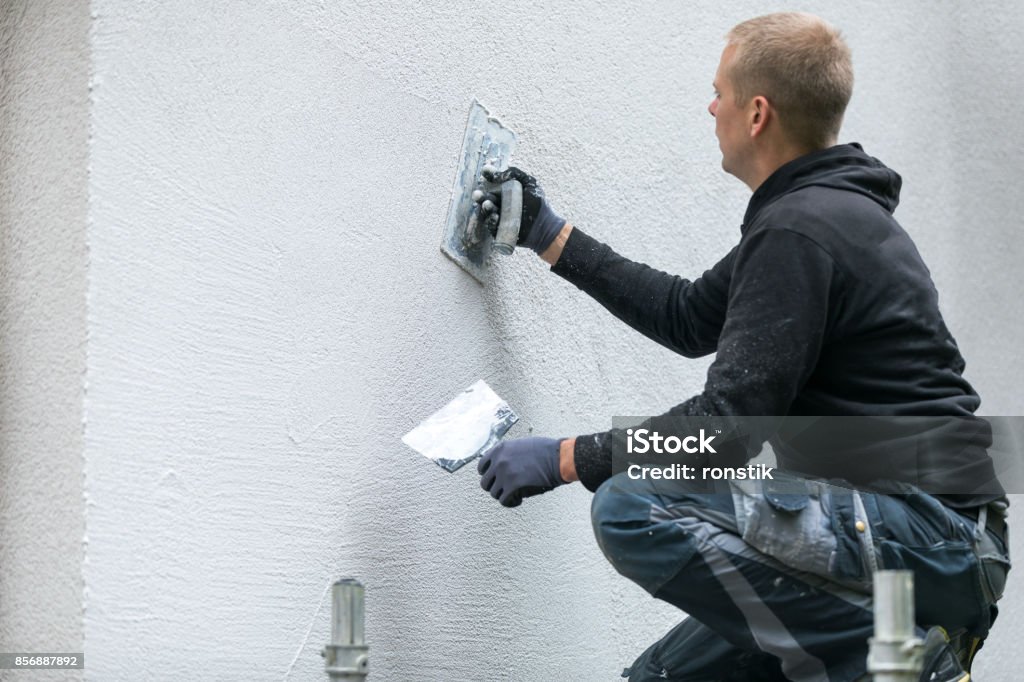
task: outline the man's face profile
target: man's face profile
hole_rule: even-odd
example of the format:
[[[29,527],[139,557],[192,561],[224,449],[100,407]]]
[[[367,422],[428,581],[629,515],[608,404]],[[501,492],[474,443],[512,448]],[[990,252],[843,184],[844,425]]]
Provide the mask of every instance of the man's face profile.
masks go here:
[[[746,133],[744,109],[736,104],[734,87],[728,74],[729,68],[736,51],[735,45],[728,45],[723,51],[714,82],[715,96],[708,108],[709,113],[715,118],[715,132],[722,155],[722,166],[725,171],[742,179],[741,170],[743,166],[748,140]]]

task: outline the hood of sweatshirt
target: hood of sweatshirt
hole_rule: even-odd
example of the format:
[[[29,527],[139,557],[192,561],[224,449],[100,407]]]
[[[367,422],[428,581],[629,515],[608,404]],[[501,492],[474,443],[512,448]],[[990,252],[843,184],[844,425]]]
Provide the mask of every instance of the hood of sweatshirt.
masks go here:
[[[858,142],[835,146],[808,154],[788,162],[779,168],[763,182],[751,196],[743,221],[743,231],[764,207],[785,194],[811,186],[822,186],[861,194],[871,199],[892,213],[898,205],[902,180],[899,174],[890,169],[877,159],[866,154]]]

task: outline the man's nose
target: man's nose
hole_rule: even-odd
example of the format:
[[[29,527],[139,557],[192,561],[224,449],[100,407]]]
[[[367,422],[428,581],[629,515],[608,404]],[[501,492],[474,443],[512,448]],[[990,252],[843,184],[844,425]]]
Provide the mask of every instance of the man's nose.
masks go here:
[[[716,116],[717,104],[717,99],[712,99],[711,103],[709,104],[708,109],[709,113],[714,117]]]

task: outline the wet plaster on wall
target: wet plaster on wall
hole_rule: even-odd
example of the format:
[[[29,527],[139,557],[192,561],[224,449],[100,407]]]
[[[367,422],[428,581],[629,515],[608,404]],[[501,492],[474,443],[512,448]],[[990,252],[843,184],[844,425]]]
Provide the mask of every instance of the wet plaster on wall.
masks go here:
[[[85,295],[87,258],[85,235],[88,122],[88,11],[85,5],[14,0],[0,5],[0,651],[82,651],[82,617],[84,510],[82,495],[82,405],[86,359]],[[81,671],[4,671],[0,675],[5,680],[81,680]]]
[[[133,645],[143,651],[171,638],[181,643],[172,660],[155,650],[154,664],[195,674],[214,658],[226,667],[253,665],[253,640],[269,647],[260,668],[286,671],[328,577],[349,572],[367,579],[371,596],[369,627],[381,676],[431,666],[462,679],[484,659],[504,671],[539,665],[502,644],[508,638],[541,646],[560,617],[525,618],[546,600],[535,588],[539,571],[566,595],[581,574],[610,585],[613,578],[591,544],[583,492],[544,501],[534,509],[571,507],[585,562],[571,579],[573,563],[551,553],[562,528],[537,528],[537,515],[510,515],[481,494],[471,473],[450,477],[404,449],[396,438],[453,393],[482,375],[518,401],[538,426],[548,428],[509,368],[486,313],[502,292],[480,287],[440,256],[437,247],[467,103],[446,111],[393,88],[315,39],[298,48],[288,17],[236,17],[229,31],[216,22],[176,21],[147,5],[153,26],[100,5],[97,15],[93,225],[94,279],[89,298],[95,372],[88,443],[93,526],[118,530],[94,542],[88,566],[90,666],[101,677],[124,672],[112,646],[140,621],[146,624]],[[327,616],[322,613],[292,674],[307,678],[322,664],[314,651],[326,638]],[[589,597],[573,608],[588,622],[612,619],[606,601]],[[227,43],[244,52],[225,64],[209,57],[206,46]],[[592,659],[615,644],[608,635],[584,646]],[[126,48],[147,44],[145,64],[123,59]],[[462,651],[439,666],[437,651]],[[492,594],[492,578],[503,584],[501,595]]]
[[[601,5],[547,8],[538,24],[534,4],[503,8],[514,31],[495,33],[493,16],[461,2],[409,7],[378,3],[132,4],[94,2],[94,89],[90,232],[93,267],[89,291],[90,373],[86,454],[89,485],[86,646],[94,679],[127,679],[124,648],[185,679],[254,673],[308,680],[323,673],[317,650],[328,638],[329,618],[319,605],[328,579],[350,574],[367,582],[367,634],[379,679],[559,679],[606,679],[680,617],[613,574],[590,539],[587,492],[569,488],[506,511],[481,492],[471,470],[448,475],[400,444],[399,436],[481,376],[524,415],[513,434],[568,435],[606,428],[613,414],[659,411],[701,389],[706,363],[684,361],[624,328],[526,253],[498,263],[483,288],[439,254],[438,245],[469,102],[476,95],[520,134],[516,162],[537,174],[560,212],[625,253],[693,277],[734,244],[747,193],[722,173],[706,106],[723,33],[737,20],[775,8],[756,3],[673,5],[641,14]],[[879,18],[896,11],[878,2],[854,10],[835,3],[808,4],[850,30],[861,73],[889,72],[899,59],[924,69],[925,59],[874,37]],[[946,176],[899,141],[922,123],[881,121],[867,102],[850,111],[853,134],[891,125],[870,152],[904,160],[923,187]],[[956,228],[948,217],[939,216],[937,234]],[[893,20],[904,27],[915,18],[904,12]]]

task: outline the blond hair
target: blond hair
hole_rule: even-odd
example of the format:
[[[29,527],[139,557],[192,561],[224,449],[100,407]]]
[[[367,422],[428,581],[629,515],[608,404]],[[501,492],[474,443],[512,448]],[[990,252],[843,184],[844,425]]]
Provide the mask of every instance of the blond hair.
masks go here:
[[[807,13],[776,13],[755,18],[737,25],[727,34],[727,44],[737,47],[728,74],[734,88],[737,104],[742,106],[758,95],[765,96],[778,113],[781,126],[793,141],[812,149],[820,149],[834,144],[839,132],[845,110],[852,93],[853,74],[850,50],[839,31],[821,18]]]

